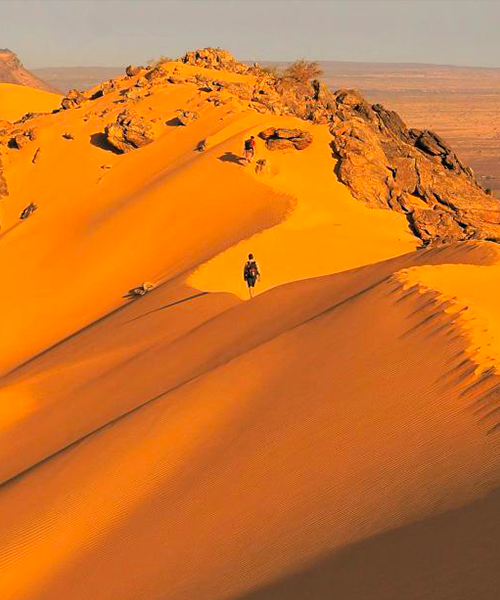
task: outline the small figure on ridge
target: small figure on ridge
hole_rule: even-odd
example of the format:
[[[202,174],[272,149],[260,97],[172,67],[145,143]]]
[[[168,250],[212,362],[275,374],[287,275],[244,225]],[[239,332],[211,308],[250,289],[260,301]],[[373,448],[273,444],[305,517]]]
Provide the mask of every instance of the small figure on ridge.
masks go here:
[[[255,154],[255,139],[253,135],[248,139],[244,141],[244,158],[246,163],[248,164],[252,162],[254,158]]]
[[[252,253],[248,255],[248,260],[245,265],[243,275],[244,279],[247,284],[249,290],[250,298],[254,297],[253,296],[253,289],[256,283],[260,278],[260,272],[257,264]]]

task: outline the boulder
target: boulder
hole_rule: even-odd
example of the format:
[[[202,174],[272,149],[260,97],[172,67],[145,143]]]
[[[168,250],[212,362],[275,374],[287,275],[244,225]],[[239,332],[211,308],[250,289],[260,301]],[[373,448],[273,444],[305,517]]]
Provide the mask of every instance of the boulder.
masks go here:
[[[199,113],[193,111],[179,110],[178,113],[177,118],[181,125],[186,126],[199,118]]]
[[[128,110],[124,110],[118,116],[115,123],[108,124],[105,129],[105,135],[108,142],[120,152],[125,153],[131,150],[145,146],[155,140],[155,135],[150,125],[140,116]]]
[[[28,206],[25,207],[21,213],[19,219],[24,220],[30,217],[38,208],[38,207],[35,203],[31,202]]]
[[[276,128],[270,127],[260,132],[258,136],[266,141],[266,147],[270,150],[280,150],[293,149],[302,150],[310,146],[313,140],[313,136],[309,131],[298,129]]]
[[[94,100],[111,93],[115,91],[118,86],[114,80],[110,80],[102,83],[92,95],[90,99]]]
[[[80,107],[82,104],[88,101],[87,97],[76,89],[71,89],[68,93],[65,98],[61,101],[61,108],[66,110]]]
[[[129,65],[128,67],[127,65],[125,72],[126,72],[126,76],[130,78],[135,76],[139,74],[142,70],[141,67],[137,66]]]
[[[144,76],[147,81],[153,83],[158,83],[165,82],[169,76],[169,70],[166,65],[161,63],[152,69],[147,72]]]
[[[11,138],[9,142],[9,146],[20,150],[30,143],[30,142],[35,140],[37,136],[35,129],[27,129],[29,130],[22,131],[16,134]]]
[[[74,134],[73,134],[69,132],[66,132],[62,134],[62,137],[67,140],[74,140]]]

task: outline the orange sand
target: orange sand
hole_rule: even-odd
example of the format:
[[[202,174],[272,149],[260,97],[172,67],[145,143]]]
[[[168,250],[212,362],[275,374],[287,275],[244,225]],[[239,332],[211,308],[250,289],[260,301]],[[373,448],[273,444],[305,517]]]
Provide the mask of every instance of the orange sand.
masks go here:
[[[496,599],[499,586],[497,536],[499,445],[496,411],[485,416],[477,408],[495,408],[498,355],[474,353],[486,313],[499,313],[486,293],[500,266],[498,246],[490,242],[462,243],[440,249],[418,250],[402,215],[365,208],[336,180],[326,128],[254,112],[237,102],[214,108],[193,85],[168,85],[133,106],[139,113],[158,117],[159,140],[123,156],[108,150],[100,134],[122,107],[115,92],[79,109],[36,118],[37,141],[3,157],[11,196],[2,201],[0,336],[0,598],[8,600],[128,600],[347,599]],[[241,153],[243,138],[270,125],[308,127],[314,134],[314,144],[303,152],[267,153],[259,139],[258,154],[271,162],[270,173],[260,176],[226,158]],[[256,298],[248,303],[240,272],[247,252],[254,251],[263,274]],[[200,118],[186,128],[164,125],[181,108],[200,110]],[[128,289],[149,280],[158,287],[140,300],[125,299]],[[25,222],[18,222],[19,212],[32,200],[40,209]],[[207,152],[193,151],[199,141],[207,138]],[[62,139],[63,132],[74,133],[74,141]],[[459,310],[469,304],[470,320]],[[185,74],[201,70],[183,66]],[[31,163],[37,146],[41,157]]]
[[[62,99],[60,95],[20,85],[5,83],[0,83],[0,120],[5,120],[13,122],[19,119],[25,114],[29,112],[49,112],[59,107]]]

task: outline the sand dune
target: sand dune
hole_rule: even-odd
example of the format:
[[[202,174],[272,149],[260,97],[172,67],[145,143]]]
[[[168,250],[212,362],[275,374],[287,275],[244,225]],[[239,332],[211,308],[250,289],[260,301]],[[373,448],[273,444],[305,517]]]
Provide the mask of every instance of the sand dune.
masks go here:
[[[13,122],[19,119],[25,114],[29,112],[49,112],[59,107],[61,99],[59,95],[46,91],[10,83],[0,83],[0,120],[5,120]]]
[[[6,599],[41,600],[57,599],[212,600],[427,598],[497,598],[498,424],[497,391],[496,296],[490,285],[500,267],[499,245],[475,241],[419,250],[402,214],[365,208],[336,178],[326,128],[289,117],[255,113],[232,100],[220,106],[208,105],[195,86],[167,85],[133,105],[138,114],[154,114],[159,133],[156,142],[122,156],[112,151],[103,137],[104,126],[122,109],[119,92],[131,82],[120,80],[116,91],[80,108],[35,118],[40,159],[33,163],[34,145],[10,151],[3,161],[11,195],[2,201],[0,385],[0,596]],[[258,152],[271,166],[263,176],[237,163],[244,138],[269,126],[302,127],[314,133],[314,143],[302,152],[269,152],[259,140]],[[263,273],[257,296],[248,303],[240,272],[248,251],[255,252]],[[187,127],[171,124],[179,108],[199,111],[200,117]],[[156,288],[142,298],[130,300],[126,292],[147,280]],[[40,207],[25,223],[18,214],[30,199]],[[185,65],[181,74],[192,76],[204,69]],[[241,81],[243,76],[218,71],[217,76]],[[206,152],[194,151],[201,139],[207,139]]]

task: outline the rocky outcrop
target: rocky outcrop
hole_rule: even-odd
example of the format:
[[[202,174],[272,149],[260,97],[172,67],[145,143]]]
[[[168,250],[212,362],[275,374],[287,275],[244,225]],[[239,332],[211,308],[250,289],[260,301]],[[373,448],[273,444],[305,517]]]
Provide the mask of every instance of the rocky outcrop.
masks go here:
[[[137,148],[140,148],[154,141],[155,135],[150,125],[140,116],[128,110],[120,112],[115,123],[107,125],[105,129],[105,135],[108,142],[120,152],[125,153]]]
[[[235,60],[231,53],[225,50],[218,48],[207,47],[207,48],[200,49],[187,52],[181,59],[183,63],[211,69],[228,71],[241,74],[245,74],[249,71],[249,67],[241,62]]]
[[[270,150],[282,150],[291,149],[302,150],[308,147],[313,142],[313,136],[309,131],[298,129],[276,128],[271,127],[264,130],[259,133],[259,138],[266,140],[266,147]]]
[[[451,148],[437,135],[429,131],[422,131],[408,128],[397,114],[379,105],[371,106],[357,91],[341,90],[334,94],[334,108],[331,115],[332,148],[337,159],[337,174],[340,180],[349,187],[354,197],[374,207],[392,209],[406,214],[413,232],[426,244],[433,242],[442,243],[474,238],[489,239],[500,239],[500,207],[498,201],[485,194],[475,180],[471,169],[463,165]]]
[[[52,88],[46,83],[34,75],[25,68],[15,53],[7,49],[0,49],[0,82],[17,84],[52,92],[58,92],[53,88]]]
[[[199,118],[199,113],[194,111],[179,110],[177,116],[177,118],[181,125],[186,126]]]
[[[37,134],[35,129],[30,129],[23,131],[15,130],[11,133],[16,133],[11,138],[9,142],[9,147],[14,148],[19,150],[23,148],[31,142],[36,140]]]
[[[86,96],[77,90],[75,89],[71,89],[61,102],[61,108],[66,110],[69,109],[73,109],[78,108],[88,100]]]

